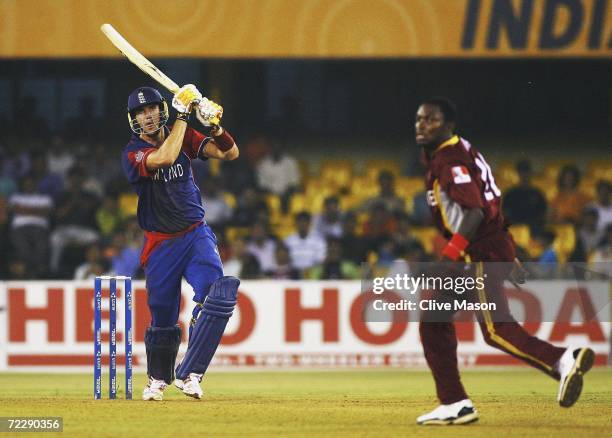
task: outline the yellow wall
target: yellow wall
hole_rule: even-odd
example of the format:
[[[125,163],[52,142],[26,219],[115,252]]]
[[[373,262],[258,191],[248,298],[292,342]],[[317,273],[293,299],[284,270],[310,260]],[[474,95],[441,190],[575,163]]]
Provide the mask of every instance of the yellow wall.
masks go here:
[[[484,0],[174,0],[0,0],[0,57],[50,57],[117,56],[118,52],[105,40],[98,27],[103,23],[110,22],[136,47],[148,56],[243,57],[462,57],[564,56],[609,57],[612,53],[612,0],[565,0],[575,7],[572,13],[567,7],[551,8],[551,14],[545,14],[546,6],[558,3],[551,0]],[[577,32],[555,50],[541,47],[547,16],[553,34],[560,35],[573,20]],[[526,9],[531,3],[535,6],[515,28],[514,43],[510,43],[506,26],[495,34],[495,21]],[[470,27],[467,12],[480,4]],[[467,38],[470,28],[474,30],[472,42]],[[486,47],[490,38],[492,47]]]

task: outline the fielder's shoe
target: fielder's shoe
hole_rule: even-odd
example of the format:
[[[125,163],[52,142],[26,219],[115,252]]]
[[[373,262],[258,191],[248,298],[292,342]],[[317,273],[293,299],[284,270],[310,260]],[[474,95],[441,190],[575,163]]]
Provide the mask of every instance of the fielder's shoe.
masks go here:
[[[163,380],[159,380],[152,378],[154,377],[149,377],[149,381],[148,385],[144,388],[143,393],[143,400],[148,401],[152,400],[155,401],[163,401],[163,392],[167,385]]]
[[[441,405],[432,411],[417,418],[417,424],[422,425],[454,425],[467,424],[478,420],[478,413],[470,399],[465,399],[455,403],[445,405]]]
[[[595,355],[593,350],[589,348],[577,348],[579,349],[567,348],[558,363],[557,368],[560,374],[560,384],[557,399],[561,407],[570,407],[579,399],[583,386],[583,375],[591,369],[595,359]]]
[[[198,399],[202,399],[203,391],[200,384],[203,374],[190,373],[188,377],[184,380],[176,379],[175,378],[174,385],[182,391],[186,395]]]

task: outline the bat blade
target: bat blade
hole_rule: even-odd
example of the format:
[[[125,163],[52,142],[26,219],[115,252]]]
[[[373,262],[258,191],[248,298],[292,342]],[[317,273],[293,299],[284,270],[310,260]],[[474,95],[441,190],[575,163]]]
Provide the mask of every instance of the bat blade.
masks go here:
[[[118,32],[114,28],[111,24],[106,23],[101,26],[100,29],[116,48],[136,66],[171,92],[176,93],[180,87],[172,80],[161,71],[137,50]]]

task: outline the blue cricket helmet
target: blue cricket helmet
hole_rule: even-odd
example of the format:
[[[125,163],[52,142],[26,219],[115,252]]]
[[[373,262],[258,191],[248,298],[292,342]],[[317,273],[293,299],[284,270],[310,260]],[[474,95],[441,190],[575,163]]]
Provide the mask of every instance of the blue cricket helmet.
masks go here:
[[[153,104],[158,104],[160,111],[159,119],[152,122],[155,128],[155,133],[164,126],[165,126],[168,120],[169,116],[168,106],[166,101],[160,93],[159,91],[151,87],[139,87],[132,92],[128,97],[127,114],[130,127],[135,134],[142,134],[145,128],[141,126],[136,119],[135,114],[136,110],[143,106]]]

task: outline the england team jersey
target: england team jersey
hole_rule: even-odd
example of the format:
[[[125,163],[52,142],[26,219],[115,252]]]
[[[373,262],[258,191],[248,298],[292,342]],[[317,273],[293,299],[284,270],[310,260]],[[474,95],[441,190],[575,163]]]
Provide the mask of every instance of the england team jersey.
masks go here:
[[[145,163],[148,155],[157,149],[151,144],[141,139],[138,135],[134,134],[125,148],[122,157],[122,165],[127,178],[138,195],[138,205],[137,214],[140,226],[143,230],[164,233],[176,233],[184,230],[194,224],[203,220],[205,212],[202,204],[201,193],[194,180],[190,161],[199,157],[202,149],[209,139],[197,131],[188,127],[185,134],[181,151],[175,161],[171,166],[150,171],[146,167]],[[169,130],[164,127],[167,137]]]

